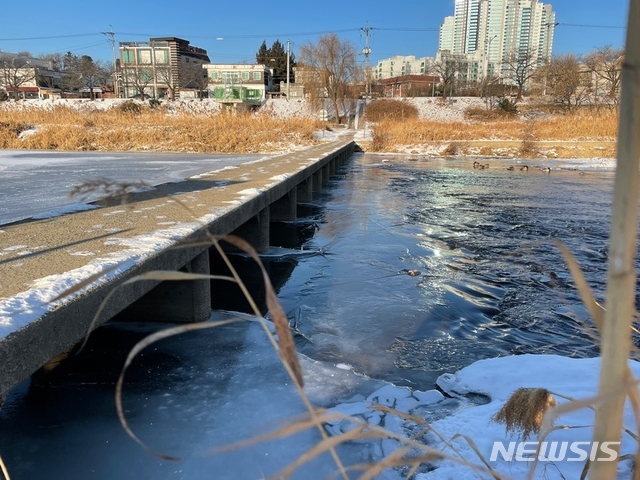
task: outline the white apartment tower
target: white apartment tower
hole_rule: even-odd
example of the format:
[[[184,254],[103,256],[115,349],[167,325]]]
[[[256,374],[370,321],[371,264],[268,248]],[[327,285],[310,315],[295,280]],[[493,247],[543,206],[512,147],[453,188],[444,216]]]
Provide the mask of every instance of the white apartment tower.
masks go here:
[[[444,21],[439,30],[439,51],[453,51],[454,25],[454,16],[445,17]]]
[[[383,79],[411,75],[427,75],[434,59],[429,57],[423,57],[417,58],[412,55],[407,56],[396,56],[386,59],[380,60],[375,68],[375,79]]]
[[[439,52],[448,51],[454,54],[471,56],[482,63],[484,76],[498,72],[504,58],[510,55],[533,51],[539,65],[551,56],[555,23],[555,14],[550,4],[544,4],[537,0],[455,0],[454,17],[446,17],[440,29]]]

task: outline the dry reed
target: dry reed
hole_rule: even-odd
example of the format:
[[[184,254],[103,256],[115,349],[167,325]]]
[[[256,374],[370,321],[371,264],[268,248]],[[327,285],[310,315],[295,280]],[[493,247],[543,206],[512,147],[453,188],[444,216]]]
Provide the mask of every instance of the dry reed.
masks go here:
[[[50,109],[0,110],[0,147],[14,149],[50,149],[74,151],[98,150],[103,151],[161,151],[215,153],[268,153],[282,151],[293,146],[307,146],[315,143],[315,132],[323,128],[322,122],[303,118],[283,119],[256,116],[249,114],[207,116],[190,114],[169,115],[160,109],[143,108],[139,114],[124,112],[119,109],[84,112],[61,106]]]
[[[418,111],[416,107],[409,103],[398,100],[388,99],[376,100],[367,105],[366,110],[366,115],[367,121],[376,122],[383,120],[392,120],[401,121],[409,119],[418,119]]]
[[[560,116],[534,120],[528,120],[523,118],[498,116],[496,120],[478,122],[470,121],[446,122],[422,120],[409,120],[403,121],[383,120],[373,126],[371,148],[375,151],[391,151],[400,145],[409,146],[430,143],[446,143],[454,141],[470,141],[481,140],[498,142],[503,141],[520,141],[526,137],[531,141],[539,140],[565,142],[570,141],[587,141],[612,142],[616,140],[618,113],[607,110],[600,112]]]
[[[542,425],[544,415],[549,408],[555,406],[557,403],[549,391],[543,388],[518,388],[510,397],[502,408],[492,416],[492,421],[498,423],[505,424],[507,434],[522,431],[522,439],[525,440],[532,434],[538,434]]]

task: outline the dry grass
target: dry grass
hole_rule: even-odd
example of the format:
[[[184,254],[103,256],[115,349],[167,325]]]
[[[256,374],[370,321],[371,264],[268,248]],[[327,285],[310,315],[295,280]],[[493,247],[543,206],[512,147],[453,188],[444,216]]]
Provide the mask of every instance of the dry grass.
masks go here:
[[[550,407],[556,406],[557,403],[549,391],[543,388],[519,388],[511,395],[503,407],[491,418],[493,422],[505,424],[507,434],[521,431],[523,442],[532,434],[538,434],[542,425],[544,415]]]
[[[490,121],[503,120],[507,119],[514,118],[514,114],[506,111],[502,109],[490,109],[479,107],[472,107],[466,109],[464,113],[465,119],[475,121]]]
[[[485,118],[482,122],[471,121],[463,122],[442,122],[422,120],[410,120],[404,121],[382,120],[373,126],[371,149],[375,151],[395,151],[400,146],[407,148],[415,145],[434,144],[447,144],[452,142],[484,140],[494,142],[525,141],[525,149],[531,152],[536,141],[581,142],[588,141],[615,142],[618,128],[618,114],[609,110],[600,112],[589,112],[531,120],[515,117],[498,116],[493,120]],[[597,152],[600,157],[603,152]]]
[[[400,121],[418,118],[418,109],[413,105],[399,100],[387,99],[379,99],[381,100],[376,100],[367,105],[366,110],[366,116],[368,121],[374,122],[378,122],[382,120],[393,120]]]
[[[248,114],[207,116],[183,114],[178,116],[168,115],[162,110],[144,107],[139,114],[123,112],[119,109],[84,112],[60,106],[50,110],[30,109],[14,111],[0,110],[0,147],[14,149],[50,149],[74,151],[98,150],[103,151],[162,151],[216,153],[267,153],[281,151],[292,145],[309,145],[315,143],[314,132],[322,129],[322,122],[308,119],[285,119],[258,117]]]

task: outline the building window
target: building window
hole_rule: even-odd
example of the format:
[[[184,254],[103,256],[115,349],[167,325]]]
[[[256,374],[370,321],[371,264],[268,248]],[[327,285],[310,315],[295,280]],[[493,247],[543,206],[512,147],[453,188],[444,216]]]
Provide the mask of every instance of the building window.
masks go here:
[[[253,72],[253,80],[261,80],[262,74],[261,76],[261,72]]]
[[[210,75],[211,79],[216,80],[218,79],[218,72],[216,71],[212,71]]]
[[[234,84],[239,82],[239,77],[238,72],[222,72],[222,80],[226,83],[230,83]]]
[[[134,52],[129,50],[123,50],[121,53],[122,60],[124,64],[130,64],[134,63]]]
[[[242,79],[244,80],[248,80],[250,79],[250,75],[249,72],[242,72]]]
[[[149,49],[138,49],[137,52],[137,58],[138,64],[143,64],[148,65],[152,63],[151,50]]]
[[[154,51],[155,63],[157,64],[161,64],[165,65],[169,63],[169,51],[164,49],[160,49],[162,50],[156,50]]]
[[[152,74],[150,70],[146,70],[146,69],[140,71],[140,80],[143,82],[150,82],[152,78]]]

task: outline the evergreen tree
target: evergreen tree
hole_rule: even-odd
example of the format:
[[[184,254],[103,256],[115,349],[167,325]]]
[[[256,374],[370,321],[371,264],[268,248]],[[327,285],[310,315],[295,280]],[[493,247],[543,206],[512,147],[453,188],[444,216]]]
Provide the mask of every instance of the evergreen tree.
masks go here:
[[[280,80],[286,82],[287,64],[287,56],[286,49],[280,41],[276,40],[269,49],[267,48],[266,41],[263,42],[256,54],[256,59],[257,63],[266,65],[273,70],[273,79],[277,90],[279,88]],[[294,53],[290,53],[289,63],[290,81],[293,81],[293,68],[296,64]]]
[[[70,70],[78,68],[80,61],[79,57],[71,52],[69,51],[62,57],[62,70]]]
[[[266,45],[266,41],[267,40],[263,41],[257,53],[256,54],[256,60],[257,64],[267,64],[268,66],[269,60],[269,50]]]

